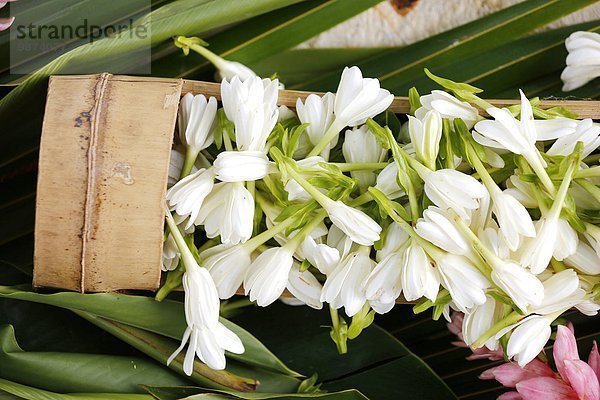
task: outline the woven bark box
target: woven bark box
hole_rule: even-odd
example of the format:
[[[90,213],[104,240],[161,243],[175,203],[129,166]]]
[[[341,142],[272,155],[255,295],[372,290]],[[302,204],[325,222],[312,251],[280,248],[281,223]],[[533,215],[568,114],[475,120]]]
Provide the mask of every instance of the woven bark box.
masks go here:
[[[101,74],[85,76],[55,76],[50,79],[47,102],[41,140],[36,212],[34,274],[34,286],[56,288],[87,292],[102,292],[123,289],[156,290],[160,283],[164,221],[164,201],[170,153],[180,97],[188,92],[220,98],[220,84],[177,79],[146,78]],[[600,101],[541,101],[540,107],[564,106],[579,114],[580,118],[600,118]],[[311,93],[284,90],[279,92],[279,104],[295,108],[297,98],[305,98]],[[398,113],[408,113],[409,105],[407,97],[396,97],[389,110]],[[490,100],[493,105],[501,107],[519,103],[511,100]]]

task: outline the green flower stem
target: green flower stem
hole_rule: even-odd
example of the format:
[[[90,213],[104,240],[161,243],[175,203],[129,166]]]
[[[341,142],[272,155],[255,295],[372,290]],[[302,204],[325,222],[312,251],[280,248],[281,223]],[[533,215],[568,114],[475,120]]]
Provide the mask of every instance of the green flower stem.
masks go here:
[[[186,146],[186,152],[183,166],[182,167],[179,178],[180,180],[189,175],[195,163],[198,156],[199,152],[194,150],[191,146]]]
[[[166,221],[169,228],[179,250],[182,255],[182,259],[181,261],[185,270],[188,267],[183,260],[188,259],[194,259],[193,255],[186,243],[173,218],[171,213],[169,209],[165,207],[165,211]]]
[[[229,133],[225,130],[224,130],[222,135],[223,141],[224,146],[226,151],[231,151],[233,150],[233,146],[231,140],[229,136]]]
[[[307,181],[304,177],[294,169],[294,167],[286,163],[285,166],[287,173],[307,192],[324,208],[325,208],[330,204],[334,202],[333,200],[321,192]]]
[[[343,126],[339,126],[340,122],[336,119],[334,120],[321,139],[315,146],[307,156],[307,157],[316,156],[320,154],[335,137],[339,133]]]
[[[252,252],[272,238],[278,234],[282,232],[290,226],[295,222],[296,218],[291,217],[278,224],[274,225],[270,228],[253,237],[242,245],[248,249]]]
[[[366,170],[381,170],[385,168],[389,163],[380,163],[331,163],[339,168],[343,172],[357,171]]]
[[[584,178],[596,177],[600,176],[600,166],[594,166],[592,167],[578,170],[575,175],[575,179]]]
[[[467,142],[466,149],[473,166],[483,183],[486,188],[492,196],[497,193],[502,191],[501,190],[491,176],[479,158],[475,150],[471,144]]]
[[[591,182],[585,179],[576,179],[575,182],[577,183],[584,189],[594,197],[594,199],[600,203],[600,188]]]
[[[424,180],[424,178],[419,171],[421,167],[421,172],[428,175],[431,171],[415,160],[406,153],[396,141],[391,131],[388,127],[385,130],[390,147],[399,172],[402,171],[407,174],[407,186],[409,187],[404,188],[407,194],[409,202],[409,207],[412,221],[416,221],[419,217],[420,213],[420,206],[411,180],[409,171],[405,163],[406,163],[415,169],[421,178]],[[415,167],[410,163],[415,162]]]
[[[561,183],[553,203],[550,209],[547,218],[558,218],[563,207],[575,170],[576,164],[574,159],[571,159],[568,169]]]
[[[340,320],[338,310],[330,306],[330,313],[332,324],[332,328],[331,335],[336,345],[339,354],[347,354],[347,333],[342,331],[340,324]]]
[[[541,157],[538,151],[535,148],[534,151],[530,153],[526,154],[524,152],[523,156],[532,168],[546,190],[550,195],[554,195],[556,193],[556,189],[552,181],[547,172],[543,166],[541,161]]]
[[[565,270],[566,268],[563,262],[559,261],[554,258],[551,258],[550,263],[555,272],[557,273]]]
[[[187,38],[182,36],[178,36],[177,41],[186,45],[189,49],[199,54],[205,58],[209,61],[218,69],[222,68],[223,63],[223,59],[208,49],[204,46],[200,44],[194,43],[192,42],[191,38]]]
[[[363,193],[357,197],[348,202],[348,204],[352,207],[356,207],[367,203],[374,200],[373,197],[369,191]]]
[[[185,272],[183,268],[179,268],[168,272],[165,282],[155,295],[155,300],[159,301],[159,302],[165,299],[167,295],[173,291],[181,286],[183,274]]]
[[[322,209],[311,219],[311,221],[301,228],[299,232],[290,239],[288,241],[284,246],[295,252],[296,250],[302,243],[308,235],[313,232],[316,228],[328,215],[326,211]]]
[[[370,188],[369,191],[373,196],[374,200],[378,202],[385,210],[393,221],[399,224],[402,229],[420,246],[421,246],[430,257],[435,260],[441,259],[446,253],[428,241],[419,236],[415,231],[411,224],[406,221],[392,208],[384,202],[393,202],[388,199],[380,192],[374,188]],[[381,193],[380,195],[374,194],[377,192]]]
[[[523,315],[515,311],[513,311],[506,316],[495,324],[471,345],[471,349],[476,349],[482,347],[488,340],[494,336],[503,329],[508,327],[516,323],[524,317]]]

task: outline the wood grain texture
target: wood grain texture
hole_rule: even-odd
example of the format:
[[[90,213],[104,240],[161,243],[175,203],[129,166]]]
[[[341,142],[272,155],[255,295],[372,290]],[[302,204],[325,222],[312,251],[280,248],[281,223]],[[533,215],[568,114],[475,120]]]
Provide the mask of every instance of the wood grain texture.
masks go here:
[[[170,152],[181,90],[181,79],[140,78],[102,74],[93,76],[53,77],[50,86],[41,144],[35,242],[34,285],[90,292],[101,292],[122,289],[156,290],[160,282],[164,217],[164,204]]]
[[[577,114],[581,118],[585,118],[600,119],[600,101],[593,100],[541,100],[540,107],[544,109],[558,106],[565,107]],[[183,83],[182,93],[204,94],[206,96],[213,96],[220,100],[220,84],[207,82],[184,80]],[[316,92],[309,92],[289,90],[282,90],[279,94],[279,99],[278,104],[290,107],[295,107],[297,98],[305,99],[310,93],[323,94]],[[407,97],[396,96],[389,109],[391,112],[407,114],[410,109],[409,101]],[[504,107],[517,104],[520,104],[520,100],[493,100],[488,100],[493,105],[499,107]]]

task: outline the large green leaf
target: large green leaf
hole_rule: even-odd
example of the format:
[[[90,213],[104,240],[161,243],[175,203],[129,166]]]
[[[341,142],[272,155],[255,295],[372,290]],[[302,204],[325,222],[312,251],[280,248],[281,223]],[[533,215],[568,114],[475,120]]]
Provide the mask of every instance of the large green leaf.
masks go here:
[[[44,94],[48,76],[55,74],[68,74],[74,71],[123,73],[139,67],[145,63],[149,45],[148,40],[131,33],[131,29],[136,29],[141,26],[146,27],[150,33],[151,44],[155,45],[170,39],[173,34],[190,35],[199,34],[291,4],[300,0],[259,0],[242,2],[235,0],[179,0],[166,5],[136,21],[131,28],[114,37],[107,38],[81,46],[60,56],[33,74],[0,101],[0,126],[12,128],[0,134],[0,166],[35,151],[38,144],[44,100]],[[27,110],[27,118],[23,118],[22,110]]]
[[[32,292],[26,287],[14,287],[0,286],[0,297],[36,302],[89,313],[108,319],[143,329],[175,339],[180,340],[186,327],[183,304],[177,301],[167,300],[158,302],[151,298],[143,296],[136,296],[113,293],[85,294],[66,292],[62,292],[51,294],[41,294]],[[227,320],[220,318],[222,323],[237,334],[244,344],[246,351],[242,355],[228,354],[230,358],[236,359],[248,364],[295,376],[299,375],[291,370],[272,353],[258,340],[248,332],[239,326]]]
[[[209,39],[211,51],[228,59],[234,60],[252,66],[257,62],[291,48],[382,1],[383,0],[317,0],[298,4],[252,19],[219,33]],[[159,76],[170,76],[185,77],[196,76],[200,73],[212,69],[210,63],[202,57],[193,53],[185,58],[178,49],[171,45],[170,51],[176,53],[157,59],[152,66],[152,74]]]
[[[202,388],[185,387],[179,388],[157,387],[146,387],[147,391],[160,400],[176,400],[184,397],[189,400],[206,399],[232,399],[255,400],[267,400],[272,399],[283,400],[306,399],[339,400],[369,400],[357,390],[343,390],[332,393],[316,393],[312,394],[306,393],[287,394],[271,393],[236,393],[229,391],[219,391]]]
[[[27,385],[31,385],[48,390],[60,392],[85,392],[144,393],[139,384],[155,384],[160,381],[164,385],[185,385],[188,381],[169,370],[152,361],[135,357],[102,355],[96,354],[44,352],[24,352],[18,345],[14,336],[14,331],[12,325],[3,325],[0,329],[0,377],[12,381]]]
[[[85,312],[77,311],[78,315],[108,332],[109,332],[130,345],[143,352],[163,365],[166,365],[167,360],[179,345],[179,343],[159,335],[137,328],[116,322],[104,319]],[[188,378],[196,384],[219,388],[231,388],[242,391],[254,391],[257,384],[256,379],[238,377],[226,371],[219,371],[213,370],[204,364],[195,360],[193,374]],[[184,376],[183,367],[183,361],[185,353],[180,353],[171,363],[169,367],[178,373]]]
[[[553,74],[557,81],[553,83],[561,83],[560,74],[565,66],[565,60],[567,53],[564,43],[565,39],[573,32],[583,30],[596,31],[600,30],[600,20],[545,32],[521,39],[462,60],[442,68],[433,70],[437,75],[447,77],[458,82],[465,82],[484,89],[486,97],[496,97],[497,93],[505,92],[510,98],[517,98],[518,90],[508,93],[507,88],[517,88],[546,74]],[[423,74],[421,78],[414,80],[413,84],[423,93],[439,86]],[[541,64],[546,67],[540,69]],[[529,92],[525,93],[530,96]]]
[[[329,335],[329,314],[326,310],[320,312],[304,307],[291,307],[280,304],[274,304],[265,309],[247,309],[234,320],[238,323],[252,329],[255,335],[291,367],[307,375],[317,373],[325,389],[332,390],[357,389],[371,400],[404,399],[452,399],[457,398],[444,383],[425,363],[406,348],[403,344],[379,327],[373,326],[362,332],[358,338],[348,343],[348,354],[339,355]]]
[[[100,27],[103,31],[104,27],[123,27],[129,24],[131,20],[136,19],[150,11],[150,6],[155,7],[173,0],[135,0],[112,2],[110,7],[95,0],[47,0],[42,2],[26,1],[16,2],[10,5],[10,15],[15,16],[18,25],[26,26],[30,23],[37,25],[42,24],[47,27],[54,26],[71,26],[83,22],[83,18],[89,18],[88,24]],[[0,74],[4,73],[0,78],[0,82],[11,82],[15,77],[6,73],[9,68],[19,67],[23,70],[33,71],[43,66],[59,55],[89,41],[90,31],[84,32],[80,30],[75,37],[60,42],[48,43],[32,57],[19,65],[15,65],[15,60],[10,58],[10,34],[0,35],[0,54],[5,55],[0,60]]]
[[[55,393],[24,385],[2,379],[0,379],[0,399],[4,399],[2,390],[3,391],[14,396],[9,399],[16,398],[30,400],[153,400],[152,396],[144,394],[125,394],[103,393],[91,393],[63,394]]]
[[[390,50],[359,64],[365,76],[378,77],[383,86],[395,93],[405,93],[413,85],[412,81],[422,76],[423,68],[439,68],[478,53],[512,41],[537,28],[595,2],[595,0],[527,0],[472,22],[399,49]],[[298,84],[293,87],[314,90],[335,90],[340,73],[334,73]]]

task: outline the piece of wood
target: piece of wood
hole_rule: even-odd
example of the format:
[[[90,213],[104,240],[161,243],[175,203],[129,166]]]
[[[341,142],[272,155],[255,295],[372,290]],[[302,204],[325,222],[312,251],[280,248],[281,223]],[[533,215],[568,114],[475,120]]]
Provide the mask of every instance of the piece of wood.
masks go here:
[[[600,101],[592,100],[540,100],[540,107],[544,109],[560,106],[564,107],[577,114],[581,118],[600,119]],[[206,96],[213,96],[220,100],[220,84],[216,83],[203,82],[190,80],[184,80],[183,83],[182,93],[204,94]],[[278,104],[290,107],[295,107],[297,98],[305,99],[310,93],[323,94],[316,92],[310,92],[287,90],[282,90],[279,94]],[[407,97],[396,96],[389,109],[396,113],[408,113],[410,109],[409,101]],[[505,107],[517,104],[520,104],[520,100],[486,100],[493,105],[499,107]]]
[[[102,74],[91,76],[59,76],[51,78],[41,141],[36,212],[34,269],[34,286],[60,288],[85,292],[101,292],[125,289],[156,290],[160,282],[164,217],[164,202],[170,154],[182,84],[180,79],[142,78]]]

